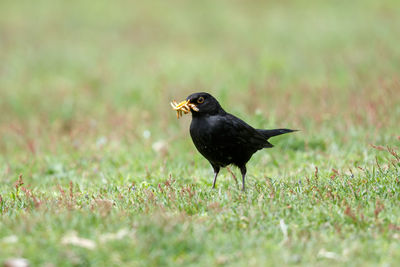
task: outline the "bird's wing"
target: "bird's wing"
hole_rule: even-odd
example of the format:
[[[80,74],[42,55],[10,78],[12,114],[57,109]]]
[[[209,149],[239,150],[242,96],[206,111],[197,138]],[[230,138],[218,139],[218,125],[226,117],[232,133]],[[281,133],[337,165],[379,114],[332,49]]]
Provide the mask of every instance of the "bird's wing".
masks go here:
[[[242,120],[231,114],[228,113],[223,116],[219,116],[218,120],[222,120],[222,123],[218,123],[222,126],[220,137],[221,139],[232,143],[232,144],[243,145],[257,149],[272,147],[272,144],[269,143],[266,138],[255,129]]]

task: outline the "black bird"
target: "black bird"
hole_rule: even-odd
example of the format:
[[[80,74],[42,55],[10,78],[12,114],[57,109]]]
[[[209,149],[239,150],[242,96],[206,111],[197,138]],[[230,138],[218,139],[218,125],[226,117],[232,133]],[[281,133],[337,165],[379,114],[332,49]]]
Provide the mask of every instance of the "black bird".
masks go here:
[[[186,100],[178,104],[175,102],[170,104],[178,111],[178,116],[190,112],[192,113],[192,119],[190,127],[190,134],[194,144],[199,152],[209,161],[214,170],[214,175],[213,188],[215,188],[217,176],[221,167],[225,167],[230,164],[236,165],[240,169],[242,176],[242,190],[245,191],[246,164],[250,159],[254,153],[261,149],[273,147],[268,141],[269,138],[275,136],[296,131],[289,129],[274,129],[270,130],[256,129],[252,127],[242,120],[224,110],[216,99],[208,93],[202,92],[189,95]]]

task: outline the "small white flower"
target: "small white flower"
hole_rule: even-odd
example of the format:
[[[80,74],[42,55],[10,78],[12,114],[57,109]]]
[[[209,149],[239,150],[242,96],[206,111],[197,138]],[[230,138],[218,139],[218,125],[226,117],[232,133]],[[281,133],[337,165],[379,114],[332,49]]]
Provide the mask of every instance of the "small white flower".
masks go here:
[[[5,243],[17,243],[18,241],[18,237],[14,235],[10,235],[10,236],[5,237],[0,240],[0,242]]]
[[[29,261],[27,259],[21,258],[11,258],[6,260],[5,259],[3,266],[8,267],[28,267],[29,265]]]
[[[158,141],[152,144],[152,148],[155,152],[160,153],[167,152],[168,148],[168,144],[165,141],[161,140],[159,141]]]
[[[144,130],[143,133],[143,138],[148,139],[151,137],[151,132],[148,130]]]
[[[61,243],[65,245],[73,245],[85,248],[92,250],[96,248],[96,243],[93,241],[89,239],[83,238],[77,236],[76,232],[70,232],[62,238]]]
[[[104,136],[101,137],[96,140],[96,146],[99,147],[100,147],[106,144],[108,140],[106,140],[108,139]]]

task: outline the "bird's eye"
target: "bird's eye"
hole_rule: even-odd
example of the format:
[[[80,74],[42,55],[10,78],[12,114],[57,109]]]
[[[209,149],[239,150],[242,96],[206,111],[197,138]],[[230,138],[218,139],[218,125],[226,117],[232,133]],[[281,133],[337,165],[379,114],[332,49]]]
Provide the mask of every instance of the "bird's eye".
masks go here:
[[[201,104],[202,103],[204,102],[204,97],[200,97],[197,99],[197,103]]]

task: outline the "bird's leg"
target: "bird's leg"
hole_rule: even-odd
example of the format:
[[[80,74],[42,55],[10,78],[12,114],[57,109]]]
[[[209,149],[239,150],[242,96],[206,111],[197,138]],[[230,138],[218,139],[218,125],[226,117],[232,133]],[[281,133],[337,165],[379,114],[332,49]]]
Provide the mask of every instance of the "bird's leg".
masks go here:
[[[214,173],[214,177],[213,184],[212,188],[214,189],[216,185],[217,176],[220,170],[220,167],[218,166],[214,166],[213,164]]]
[[[240,169],[242,176],[242,190],[244,193],[245,189],[245,180],[247,169],[246,171],[246,166],[244,165],[240,167]]]

